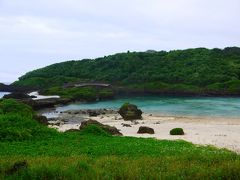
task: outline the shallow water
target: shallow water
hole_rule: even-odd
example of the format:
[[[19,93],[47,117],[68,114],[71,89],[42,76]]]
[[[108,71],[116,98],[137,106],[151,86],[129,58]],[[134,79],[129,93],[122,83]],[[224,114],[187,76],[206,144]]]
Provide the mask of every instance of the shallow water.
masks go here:
[[[75,110],[82,109],[94,109],[105,108],[118,109],[123,103],[128,102],[135,104],[142,110],[147,113],[154,113],[163,115],[186,116],[202,116],[225,117],[240,117],[240,97],[160,97],[152,96],[150,97],[135,97],[123,98],[106,101],[102,101],[94,103],[76,103],[57,108],[57,111]]]
[[[0,92],[0,100],[4,95],[9,94],[9,92]]]

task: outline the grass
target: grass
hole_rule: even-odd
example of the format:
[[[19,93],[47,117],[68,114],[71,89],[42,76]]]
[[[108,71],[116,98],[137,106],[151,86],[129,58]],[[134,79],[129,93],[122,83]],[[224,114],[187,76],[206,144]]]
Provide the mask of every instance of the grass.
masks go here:
[[[205,147],[201,146],[197,146],[181,140],[176,141],[158,140],[149,138],[115,137],[110,135],[96,126],[90,126],[79,132],[60,133],[37,123],[33,120],[28,116],[19,115],[15,114],[16,120],[6,124],[5,121],[13,115],[8,113],[0,116],[5,118],[4,122],[0,117],[0,137],[3,137],[2,132],[7,128],[13,127],[13,133],[20,129],[33,131],[36,126],[39,131],[37,135],[33,135],[29,138],[20,139],[16,136],[11,137],[12,132],[10,132],[8,138],[2,138],[0,145],[0,179],[97,179],[239,179],[240,175],[240,156],[230,151],[209,146]],[[27,167],[11,173],[6,173],[12,168],[14,164],[23,161],[27,161]],[[29,126],[24,126],[29,123]],[[29,122],[34,121],[34,123]]]
[[[124,137],[114,137],[104,134],[102,135],[98,134],[71,132],[73,133],[63,133],[50,139],[38,141],[4,142],[0,143],[0,179],[9,178],[15,179],[17,177],[20,179],[52,179],[53,177],[57,179],[76,179],[80,178],[91,179],[147,179],[168,178],[173,179],[177,178],[182,179],[222,179],[220,178],[237,179],[240,175],[240,157],[234,153],[226,150],[221,150],[211,147],[196,146],[190,143],[183,141],[173,141],[136,138]],[[12,175],[6,177],[4,171],[12,166],[16,162],[24,160],[28,161],[29,168]]]

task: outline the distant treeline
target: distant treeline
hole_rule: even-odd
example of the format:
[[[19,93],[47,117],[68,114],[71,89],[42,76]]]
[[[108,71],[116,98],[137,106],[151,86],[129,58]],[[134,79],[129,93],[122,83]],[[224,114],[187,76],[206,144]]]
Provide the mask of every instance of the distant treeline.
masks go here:
[[[165,91],[188,92],[198,93],[205,92],[215,94],[240,94],[240,48],[236,47],[230,47],[223,49],[211,49],[201,48],[182,50],[176,50],[167,52],[163,51],[131,52],[117,54],[95,59],[87,59],[75,61],[70,61],[54,64],[41,69],[35,70],[19,78],[19,80],[13,84],[18,85],[44,89],[56,86],[61,86],[68,83],[83,82],[101,82],[110,83],[116,86],[126,87],[134,89],[155,90]]]

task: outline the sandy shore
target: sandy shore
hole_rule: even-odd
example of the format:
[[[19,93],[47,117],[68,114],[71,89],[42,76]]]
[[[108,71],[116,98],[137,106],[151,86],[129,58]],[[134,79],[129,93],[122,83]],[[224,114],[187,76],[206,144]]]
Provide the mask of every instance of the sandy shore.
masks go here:
[[[143,114],[143,120],[138,120],[134,122],[129,121],[125,121],[116,113],[112,113],[110,114],[100,115],[96,117],[83,116],[77,115],[72,115],[71,119],[76,119],[70,123],[63,123],[58,126],[52,126],[62,131],[70,129],[78,129],[81,121],[91,119],[96,120],[102,123],[107,125],[114,126],[119,129],[121,133],[125,136],[142,137],[150,137],[160,139],[174,140],[179,139],[185,140],[191,142],[195,144],[207,145],[211,145],[216,146],[220,148],[226,148],[234,151],[240,153],[240,119],[228,118],[221,118],[199,117],[169,117],[157,115],[147,114]],[[152,135],[148,134],[136,134],[140,126],[145,126],[153,128],[156,133]],[[182,136],[173,136],[169,134],[170,130],[178,127],[183,128],[186,134]],[[123,127],[122,123],[131,125],[131,127]]]

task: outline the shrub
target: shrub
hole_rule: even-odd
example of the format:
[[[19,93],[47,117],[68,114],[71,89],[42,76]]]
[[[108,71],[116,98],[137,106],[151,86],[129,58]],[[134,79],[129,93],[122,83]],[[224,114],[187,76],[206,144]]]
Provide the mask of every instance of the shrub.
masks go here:
[[[104,136],[110,136],[110,134],[97,125],[96,125],[90,124],[92,125],[87,125],[85,128],[81,129],[80,133],[85,135],[89,135]]]
[[[175,128],[170,131],[170,135],[184,135],[184,132],[182,128]]]
[[[0,101],[0,114],[17,114],[22,116],[26,116],[32,118],[35,113],[34,112],[31,107],[25,104],[12,99],[5,99]]]
[[[45,126],[40,124],[36,121],[28,117],[24,117],[17,114],[9,114],[7,115],[0,115],[0,141],[21,141],[26,140],[41,139],[53,136],[57,134],[57,130],[51,129]]]

